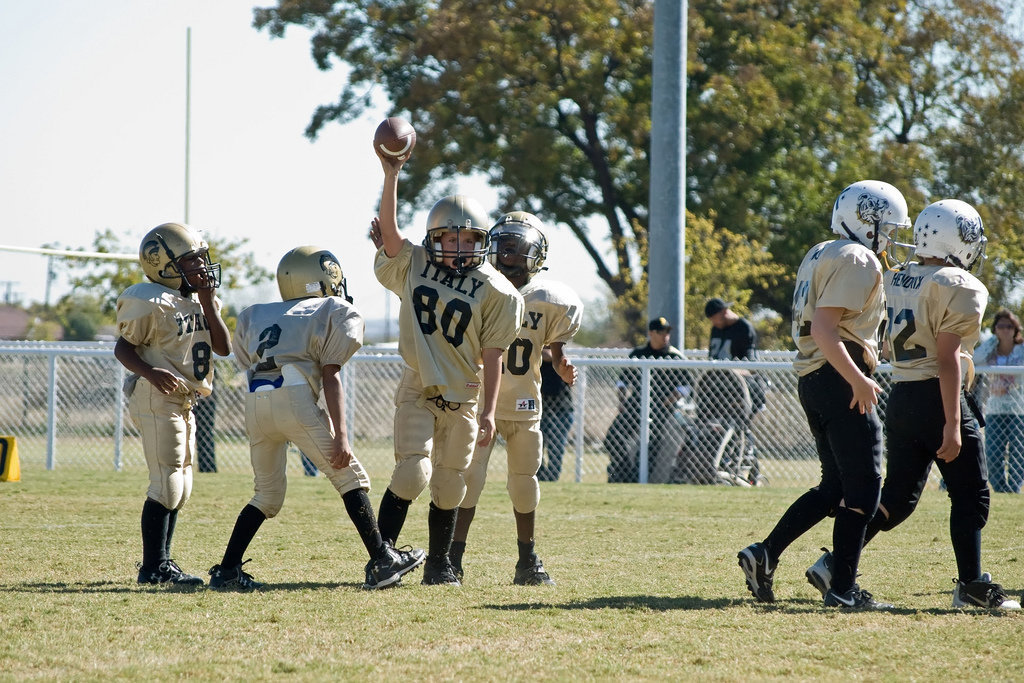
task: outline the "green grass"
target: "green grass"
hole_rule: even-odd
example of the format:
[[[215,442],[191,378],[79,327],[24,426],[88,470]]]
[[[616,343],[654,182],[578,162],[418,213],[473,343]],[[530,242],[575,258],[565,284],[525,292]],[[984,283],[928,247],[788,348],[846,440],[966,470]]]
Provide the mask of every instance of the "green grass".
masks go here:
[[[954,566],[947,531],[948,501],[943,493],[929,489],[918,512],[902,527],[877,539],[865,552],[860,582],[878,597],[899,605],[895,613],[841,613],[825,609],[802,573],[830,542],[830,525],[824,522],[787,551],[776,577],[777,604],[755,605],[744,588],[735,553],[764,535],[800,490],[558,483],[542,485],[538,551],[558,585],[534,589],[510,585],[515,557],[514,524],[502,481],[489,482],[472,529],[466,559],[467,583],[460,589],[420,586],[418,570],[399,588],[378,592],[359,591],[366,556],[336,494],[325,480],[291,476],[289,495],[281,515],[265,524],[250,548],[248,569],[269,587],[256,595],[137,587],[134,564],[140,556],[139,517],[146,483],[144,474],[27,469],[19,483],[0,483],[0,679],[210,680],[287,678],[291,680],[395,678],[439,680],[623,679],[1022,679],[1024,666],[1017,652],[1024,632],[1024,614],[953,610],[949,608]],[[251,494],[250,474],[197,474],[193,498],[180,516],[174,554],[183,569],[202,574],[220,558],[235,517]],[[984,567],[1016,597],[1024,586],[1021,563],[1024,498],[997,494],[984,539]],[[413,505],[401,543],[426,543],[426,496]],[[386,482],[377,480],[371,498],[376,503]]]

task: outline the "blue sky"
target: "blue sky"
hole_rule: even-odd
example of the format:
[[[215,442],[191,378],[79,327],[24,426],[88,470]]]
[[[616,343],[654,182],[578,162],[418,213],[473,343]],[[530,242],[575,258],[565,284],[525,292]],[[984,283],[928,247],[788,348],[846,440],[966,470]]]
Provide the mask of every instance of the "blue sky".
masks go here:
[[[282,40],[251,28],[253,0],[47,0],[45,2],[0,2],[0,21],[5,35],[0,44],[0,211],[4,212],[0,244],[31,248],[54,242],[70,248],[88,247],[97,231],[109,229],[135,243],[148,229],[164,221],[184,219],[186,29],[192,27],[190,222],[216,238],[249,237],[249,247],[261,264],[273,270],[284,251],[304,243],[335,249],[365,318],[383,318],[385,293],[372,276],[372,246],[365,236],[378,201],[381,171],[370,145],[374,128],[387,111],[383,108],[347,125],[330,124],[314,143],[302,135],[316,105],[334,101],[344,81],[344,71],[318,72],[309,54],[309,33],[292,27]],[[586,302],[604,293],[587,256],[565,227],[549,227],[551,277],[573,283]],[[44,301],[46,257],[0,251],[0,302],[8,291],[23,302]],[[496,197],[481,181],[467,181],[459,190],[477,197],[494,214]],[[277,296],[275,289],[239,294],[242,300]],[[52,285],[51,302],[68,290],[60,279]],[[417,242],[422,232],[419,218],[405,233]]]

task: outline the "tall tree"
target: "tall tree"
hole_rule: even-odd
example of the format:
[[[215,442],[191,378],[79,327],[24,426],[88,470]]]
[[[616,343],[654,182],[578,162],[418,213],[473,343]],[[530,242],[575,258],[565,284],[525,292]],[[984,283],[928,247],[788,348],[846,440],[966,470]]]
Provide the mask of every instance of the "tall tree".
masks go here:
[[[286,0],[274,8],[255,10],[255,26],[280,37],[290,23],[313,28],[313,56],[321,70],[331,68],[336,58],[352,67],[338,102],[317,108],[306,134],[313,138],[328,121],[348,122],[369,107],[372,93],[382,86],[397,110],[406,112],[418,132],[418,146],[401,187],[403,198],[424,205],[449,192],[455,175],[482,172],[499,191],[503,209],[528,210],[569,228],[590,255],[596,271],[617,298],[634,295],[642,270],[637,247],[646,229],[649,131],[650,127],[652,3],[647,0],[523,0],[499,3],[456,0],[442,2],[355,0],[336,2]],[[628,309],[630,320],[639,325],[643,311]],[[594,230],[594,218],[606,229]]]
[[[691,207],[700,214],[717,209],[720,221],[743,234],[764,238],[778,261],[793,270],[809,245],[826,238],[832,197],[849,182],[870,176],[895,183],[908,197],[912,217],[930,201],[952,195],[978,203],[997,242],[1008,236],[1000,226],[1008,217],[1019,218],[1021,209],[996,200],[1001,193],[991,162],[956,163],[966,146],[979,146],[989,124],[1001,129],[999,148],[1010,151],[997,163],[1004,172],[1020,169],[1024,127],[1003,126],[988,119],[1024,105],[1020,92],[1009,87],[1020,78],[1019,56],[1020,36],[1012,34],[1008,12],[1019,11],[1019,0],[1010,3],[987,0],[896,0],[763,2],[758,0],[723,0],[719,2],[691,2],[691,37],[697,53],[691,56],[689,98]],[[785,311],[788,287],[755,293],[756,302]],[[1012,271],[990,272],[988,278],[1001,290]]]
[[[1010,32],[1022,0],[690,0],[689,7],[687,204],[696,215],[763,247],[791,273],[809,245],[827,238],[830,205],[841,187],[861,178],[882,178],[905,190],[913,212],[953,190],[978,202],[996,237],[1022,210],[991,184],[1003,173],[1015,173],[1020,165],[1024,126],[987,130],[987,117],[1022,107],[1018,82],[1020,36]],[[402,187],[403,198],[423,205],[449,191],[454,175],[482,172],[499,191],[503,209],[524,208],[571,229],[618,301],[627,301],[628,325],[634,330],[643,315],[649,157],[653,0],[512,0],[496,3],[459,0],[280,0],[276,7],[255,9],[254,26],[280,37],[291,24],[312,29],[312,56],[321,70],[342,62],[351,69],[338,101],[317,108],[305,132],[312,138],[329,122],[344,123],[363,113],[380,91],[418,128],[420,143]],[[730,283],[733,289],[751,288],[751,302],[789,314],[789,288],[766,276],[759,281]],[[994,135],[1008,154],[997,163],[956,164],[957,157],[983,147]]]

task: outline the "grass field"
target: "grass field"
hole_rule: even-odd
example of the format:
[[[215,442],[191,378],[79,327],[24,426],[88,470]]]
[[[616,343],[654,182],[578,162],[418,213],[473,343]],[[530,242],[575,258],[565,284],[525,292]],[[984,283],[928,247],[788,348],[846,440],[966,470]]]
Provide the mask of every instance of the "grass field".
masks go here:
[[[488,484],[469,539],[463,588],[420,586],[418,570],[399,588],[378,592],[359,591],[366,556],[336,494],[325,480],[293,477],[283,514],[265,524],[250,548],[248,570],[270,586],[255,595],[137,587],[135,563],[140,557],[139,518],[145,487],[145,474],[29,469],[20,483],[0,483],[0,679],[123,680],[326,680],[406,679],[445,680],[883,679],[1024,680],[1019,648],[1024,636],[1024,614],[953,610],[949,606],[954,566],[947,533],[948,503],[943,493],[929,489],[916,515],[896,531],[881,536],[865,551],[860,584],[899,608],[893,613],[841,613],[823,608],[818,594],[804,581],[803,572],[830,542],[830,525],[822,524],[788,550],[776,575],[777,604],[755,605],[745,589],[735,552],[762,537],[799,490],[589,484],[543,484],[538,550],[558,586],[525,588],[510,585],[515,557],[514,526],[502,481]],[[220,559],[234,519],[250,495],[251,475],[197,474],[193,498],[180,517],[174,555],[184,570],[202,574]],[[1016,598],[1024,587],[1023,498],[996,494],[984,540],[984,566]],[[401,543],[426,543],[426,500],[422,497],[412,508]],[[385,484],[380,480],[370,498],[376,503]]]

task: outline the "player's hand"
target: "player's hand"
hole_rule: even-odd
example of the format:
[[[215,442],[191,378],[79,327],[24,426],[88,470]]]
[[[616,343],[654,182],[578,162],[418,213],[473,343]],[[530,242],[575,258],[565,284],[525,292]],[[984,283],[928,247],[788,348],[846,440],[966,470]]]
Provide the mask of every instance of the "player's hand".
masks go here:
[[[167,370],[160,368],[152,367],[143,377],[148,381],[159,391],[163,394],[168,395],[174,392],[179,387],[179,380],[174,374]]]
[[[480,417],[479,422],[479,434],[478,445],[484,447],[488,446],[494,438],[496,431],[495,422],[493,416],[485,415]]]
[[[202,271],[190,273],[186,276],[188,283],[199,293],[212,293],[216,288],[216,281],[208,271],[202,269]]]
[[[564,382],[571,387],[575,384],[578,376],[578,369],[569,361],[567,357],[562,356],[560,364],[556,369],[557,373]]]
[[[383,239],[382,237],[379,218],[375,216],[371,221],[369,236],[376,249],[380,249],[383,244]]]
[[[881,388],[873,379],[860,375],[857,381],[852,385],[853,395],[849,408],[857,407],[861,414],[869,413],[873,411],[878,402],[878,397],[882,392]]]
[[[951,462],[958,457],[961,449],[961,444],[960,425],[947,422],[943,429],[943,440],[936,454],[937,458],[945,462]]]
[[[354,454],[347,438],[347,434],[342,433],[335,436],[329,462],[334,469],[342,469],[349,466]]]
[[[402,167],[407,159],[400,159],[382,154],[379,149],[374,146],[375,153],[380,161],[385,174],[392,173],[397,173]]]

